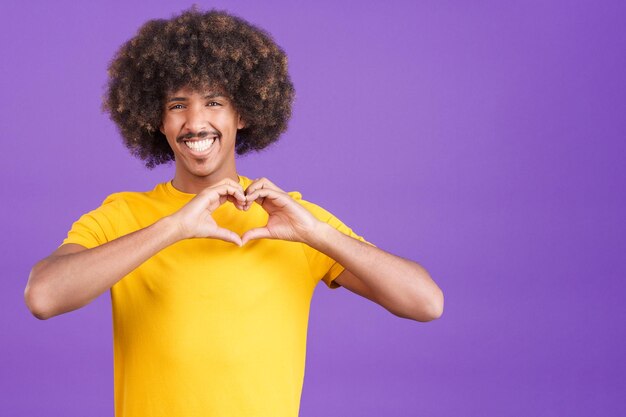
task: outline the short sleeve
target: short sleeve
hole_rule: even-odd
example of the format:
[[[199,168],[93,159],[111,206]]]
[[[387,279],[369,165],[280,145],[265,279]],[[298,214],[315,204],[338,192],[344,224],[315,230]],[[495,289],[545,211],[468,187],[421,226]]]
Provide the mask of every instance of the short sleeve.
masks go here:
[[[74,222],[66,238],[63,240],[62,245],[70,243],[78,244],[89,249],[113,240],[118,237],[118,227],[120,215],[120,211],[121,197],[117,194],[112,194],[105,199],[101,206],[81,216],[78,220]]]
[[[340,285],[334,281],[345,268],[340,264],[325,254],[305,244],[302,244],[308,261],[312,276],[316,280],[322,279],[328,287],[332,289],[340,287]],[[302,200],[300,194],[296,192],[292,192],[291,194],[295,199],[318,219],[325,222],[341,232],[351,237],[373,246],[376,246],[356,233],[349,227],[331,213],[319,206],[306,200]]]

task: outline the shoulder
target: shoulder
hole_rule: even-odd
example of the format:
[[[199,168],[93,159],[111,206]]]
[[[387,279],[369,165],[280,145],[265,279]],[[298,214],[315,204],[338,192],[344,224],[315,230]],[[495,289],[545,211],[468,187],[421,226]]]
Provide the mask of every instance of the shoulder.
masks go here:
[[[143,201],[163,199],[166,194],[164,184],[157,184],[152,190],[146,191],[126,191],[116,192],[109,195],[104,199],[103,204],[113,203],[122,204],[126,204]]]
[[[115,192],[106,196],[99,207],[93,211],[98,212],[108,217],[120,218],[119,216],[125,217],[135,213],[141,213],[152,210],[152,208],[167,204],[167,197],[160,189],[160,184],[150,191],[125,191]]]
[[[327,222],[331,219],[335,217],[332,213],[325,209],[321,206],[313,202],[303,199],[301,193],[297,191],[292,191],[287,193],[297,202],[304,207],[317,218],[322,221]]]
[[[347,224],[334,214],[316,203],[302,199],[301,193],[293,191],[288,193],[295,200],[304,207],[319,220],[326,223],[345,234],[364,242],[375,246],[353,231]]]

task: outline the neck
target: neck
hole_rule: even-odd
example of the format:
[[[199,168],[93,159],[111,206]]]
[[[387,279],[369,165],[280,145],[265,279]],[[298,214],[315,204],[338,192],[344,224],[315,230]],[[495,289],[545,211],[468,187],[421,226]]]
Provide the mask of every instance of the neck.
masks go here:
[[[233,168],[224,172],[215,172],[205,176],[194,175],[194,174],[177,169],[173,181],[172,179],[172,184],[176,189],[185,193],[196,194],[207,188],[215,185],[226,178],[229,178],[238,183],[239,179],[237,171]]]

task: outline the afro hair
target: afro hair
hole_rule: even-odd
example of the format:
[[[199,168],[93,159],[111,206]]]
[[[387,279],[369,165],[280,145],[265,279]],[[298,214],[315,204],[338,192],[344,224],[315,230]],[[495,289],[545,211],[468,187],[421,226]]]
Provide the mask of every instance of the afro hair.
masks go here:
[[[103,104],[103,108],[117,125],[126,146],[133,155],[143,160],[148,168],[174,160],[174,155],[165,137],[159,130],[163,114],[164,102],[167,94],[186,87],[197,90],[210,86],[231,99],[235,108],[245,122],[245,127],[237,132],[235,150],[238,155],[263,149],[277,140],[287,127],[295,92],[287,70],[287,56],[267,32],[225,11],[211,10],[203,13],[194,7],[168,20],[160,19],[147,21],[132,39],[123,44],[111,61],[108,71],[109,78]]]

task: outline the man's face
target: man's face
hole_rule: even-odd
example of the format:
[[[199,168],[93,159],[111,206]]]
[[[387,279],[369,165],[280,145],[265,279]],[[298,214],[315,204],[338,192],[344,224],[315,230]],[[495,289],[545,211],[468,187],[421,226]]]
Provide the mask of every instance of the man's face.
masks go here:
[[[218,180],[226,176],[231,176],[236,173],[234,155],[235,141],[237,130],[244,127],[243,122],[229,99],[216,91],[197,91],[184,88],[166,96],[161,131],[166,137],[168,142],[174,153],[176,165],[176,175],[182,180],[192,180],[198,177],[214,180]]]

